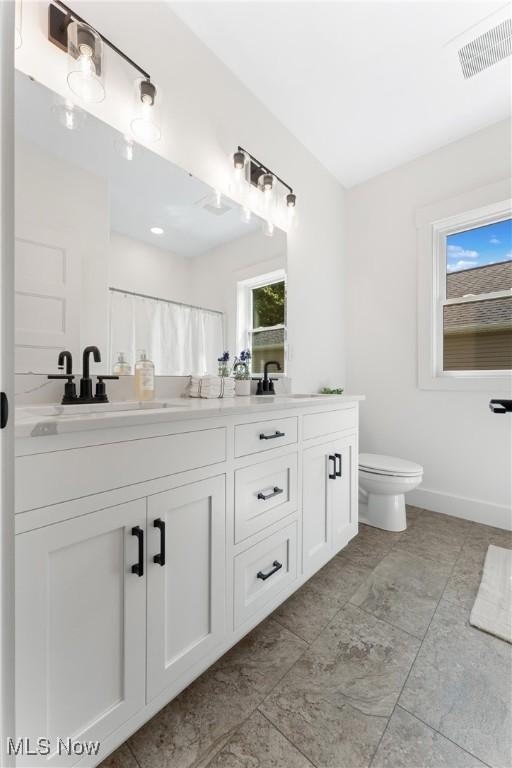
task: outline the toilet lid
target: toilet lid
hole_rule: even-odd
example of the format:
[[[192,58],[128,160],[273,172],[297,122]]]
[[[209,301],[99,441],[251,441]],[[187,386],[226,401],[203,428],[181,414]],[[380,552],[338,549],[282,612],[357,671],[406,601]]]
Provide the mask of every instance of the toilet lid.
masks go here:
[[[377,474],[381,474],[399,476],[416,476],[423,473],[423,467],[413,462],[390,456],[374,454],[363,453],[359,455],[359,468]]]

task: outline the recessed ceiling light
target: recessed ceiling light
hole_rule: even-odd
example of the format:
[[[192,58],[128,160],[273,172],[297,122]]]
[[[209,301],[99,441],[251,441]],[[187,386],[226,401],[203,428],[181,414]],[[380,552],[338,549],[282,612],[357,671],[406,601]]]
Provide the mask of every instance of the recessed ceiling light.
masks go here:
[[[157,235],[161,235],[165,232],[164,231],[161,227],[151,227],[150,232],[153,234]]]

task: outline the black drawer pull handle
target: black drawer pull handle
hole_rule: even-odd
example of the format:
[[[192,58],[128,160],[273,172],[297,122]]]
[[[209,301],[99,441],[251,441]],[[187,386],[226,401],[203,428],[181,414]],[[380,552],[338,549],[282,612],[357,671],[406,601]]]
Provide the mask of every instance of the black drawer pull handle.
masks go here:
[[[257,578],[265,581],[273,575],[283,567],[280,561],[274,560],[272,569],[265,575],[261,570],[257,574]]]
[[[268,440],[273,439],[280,438],[285,436],[285,433],[278,430],[277,430],[272,434],[270,434],[260,433],[259,438],[261,440]]]
[[[338,461],[338,467],[339,467],[336,471],[336,477],[342,477],[342,455],[339,453],[335,453],[335,457]]]
[[[141,577],[142,577],[144,573],[144,533],[141,527],[137,525],[132,528],[131,533],[132,535],[137,537],[138,541],[138,562],[131,567],[131,572]]]
[[[274,486],[273,491],[267,494],[260,492],[256,495],[259,500],[263,500],[265,501],[283,493],[283,489],[278,487],[279,486]]]
[[[166,561],[165,542],[165,521],[159,518],[154,520],[153,526],[160,530],[160,553],[153,556],[154,563],[164,566]]]
[[[329,455],[329,461],[333,461],[334,468],[333,472],[329,472],[329,476],[328,474],[329,479],[331,479],[335,480],[337,475],[336,474],[336,456],[334,455]]]

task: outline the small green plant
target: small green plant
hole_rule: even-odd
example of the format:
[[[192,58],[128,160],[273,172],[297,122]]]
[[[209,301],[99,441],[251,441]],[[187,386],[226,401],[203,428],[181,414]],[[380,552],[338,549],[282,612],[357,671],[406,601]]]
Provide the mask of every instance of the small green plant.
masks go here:
[[[335,395],[339,395],[343,394],[344,389],[342,388],[334,388],[324,387],[320,390],[320,394]]]

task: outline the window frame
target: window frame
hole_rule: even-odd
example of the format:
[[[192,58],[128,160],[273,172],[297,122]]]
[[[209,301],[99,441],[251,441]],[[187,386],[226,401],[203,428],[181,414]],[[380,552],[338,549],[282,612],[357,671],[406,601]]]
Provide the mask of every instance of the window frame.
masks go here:
[[[418,370],[418,385],[420,389],[456,390],[463,391],[485,391],[497,396],[509,392],[512,381],[512,370],[488,370],[444,371],[443,366],[443,308],[450,305],[512,296],[512,289],[471,297],[446,298],[446,253],[447,237],[451,234],[489,224],[512,217],[511,180],[506,180],[419,210],[416,215],[418,270],[417,284],[418,328],[417,346]]]
[[[274,271],[238,282],[237,301],[237,332],[238,348],[243,349],[252,348],[250,341],[252,335],[256,332],[284,329],[284,371],[272,371],[272,378],[280,378],[287,375],[288,362],[287,345],[287,275],[285,269],[274,270]],[[271,326],[253,328],[253,290],[284,281],[285,287],[285,304],[284,323]],[[258,372],[252,371],[253,376],[259,376]]]

